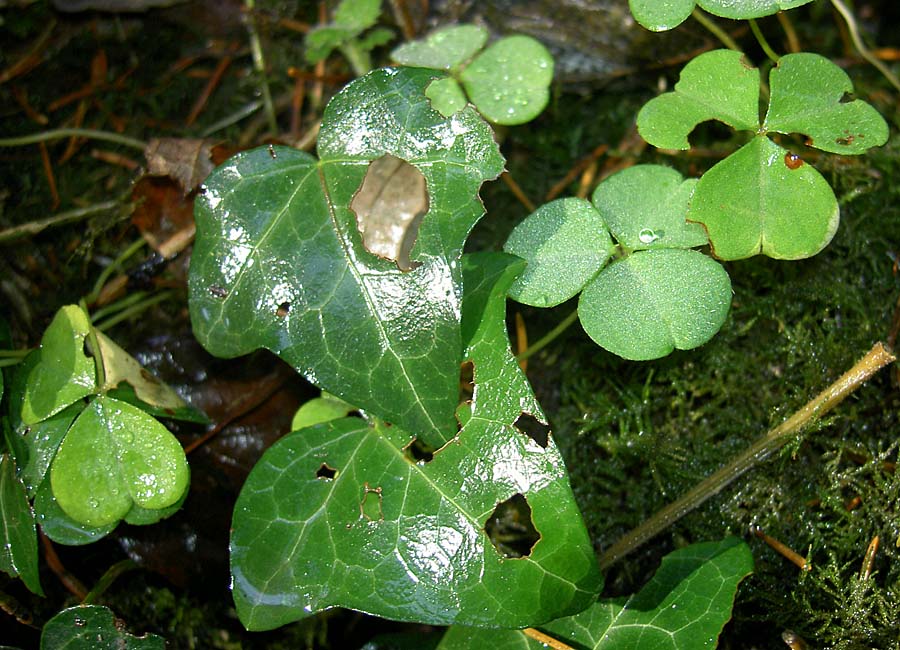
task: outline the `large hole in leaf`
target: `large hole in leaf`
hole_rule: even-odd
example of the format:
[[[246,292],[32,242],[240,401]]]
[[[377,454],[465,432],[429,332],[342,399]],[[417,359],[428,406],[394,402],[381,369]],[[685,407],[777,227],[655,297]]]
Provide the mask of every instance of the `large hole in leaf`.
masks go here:
[[[507,558],[519,558],[529,556],[533,548],[540,538],[540,534],[535,527],[532,520],[532,511],[524,496],[519,492],[508,499],[499,503],[485,524],[485,531],[497,551]]]
[[[416,167],[392,155],[386,155],[371,162],[364,179],[349,207],[355,213],[365,248],[375,255],[395,262],[401,271],[410,271],[419,265],[410,259],[410,252],[415,244],[420,224],[429,207],[426,179]]]
[[[530,414],[523,412],[515,422],[514,427],[527,436],[543,448],[547,448],[551,429],[549,425],[541,422]]]
[[[338,470],[329,466],[324,461],[316,472],[316,478],[323,480],[332,480],[337,477]]]
[[[415,463],[428,463],[433,459],[435,450],[433,447],[415,437],[403,450],[406,457]]]
[[[371,487],[367,481],[363,486],[363,494],[359,505],[360,509],[360,518],[370,521],[380,521],[384,519],[382,507],[383,500],[382,489],[380,486],[376,487]]]

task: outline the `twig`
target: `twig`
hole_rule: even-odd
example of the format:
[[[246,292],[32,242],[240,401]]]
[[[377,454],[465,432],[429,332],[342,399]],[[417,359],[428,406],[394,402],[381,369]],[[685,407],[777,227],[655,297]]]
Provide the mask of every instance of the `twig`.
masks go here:
[[[207,104],[210,97],[221,80],[233,60],[231,56],[226,54],[220,59],[213,72],[194,104],[185,122],[186,126],[191,126],[196,120]]]
[[[766,534],[760,528],[756,527],[751,530],[757,537],[761,539],[774,550],[804,571],[810,571],[812,567],[810,563],[802,556],[780,541]]]
[[[25,237],[36,235],[47,228],[81,220],[95,214],[116,208],[120,205],[119,201],[113,200],[56,214],[47,218],[26,223],[0,231],[0,246]]]
[[[573,650],[572,647],[533,628],[526,628],[522,630],[525,635],[554,650]]]
[[[60,197],[57,188],[56,181],[46,144],[45,142],[40,142],[39,147],[43,169],[48,182],[49,191],[52,199],[51,210],[55,211],[59,208],[60,202]]]
[[[14,78],[31,70],[41,63],[39,53],[44,49],[56,25],[55,18],[46,27],[36,40],[34,45],[24,56],[0,73],[0,85]]]
[[[601,144],[594,148],[589,154],[578,161],[561,180],[554,184],[547,193],[544,200],[548,202],[554,199],[564,190],[588,167],[602,156],[608,149],[608,144]]]
[[[56,574],[63,586],[81,602],[88,595],[88,591],[81,581],[67,570],[62,563],[50,539],[41,532],[40,535],[45,552],[45,557],[48,567]]]
[[[884,77],[900,92],[900,80],[892,73],[890,69],[870,53],[862,41],[855,18],[852,13],[842,0],[831,0],[834,7],[841,15],[844,19],[849,30],[851,39],[856,49],[863,58],[881,72]]]
[[[509,188],[520,203],[531,212],[535,211],[536,207],[532,201],[527,196],[508,171],[506,171],[501,175],[501,179]]]
[[[147,144],[143,141],[115,133],[99,130],[83,128],[60,128],[40,132],[28,135],[9,138],[0,138],[0,147],[7,147],[22,146],[70,137],[82,137],[111,142],[145,151]]]
[[[785,33],[788,43],[788,51],[792,53],[799,53],[802,49],[797,33],[790,19],[785,11],[779,11],[776,16]]]
[[[599,563],[602,568],[607,568],[719,492],[740,476],[787,443],[793,437],[840,403],[883,367],[895,360],[894,354],[879,341],[864,357],[832,384],[782,423],[758,439],[746,450],[731,462],[702,481],[677,500],[666,506],[617,541],[600,556]]]
[[[516,344],[517,354],[524,354],[528,347],[528,337],[526,325],[521,313],[518,310],[515,314]],[[523,372],[527,372],[527,358],[522,358],[517,361]]]

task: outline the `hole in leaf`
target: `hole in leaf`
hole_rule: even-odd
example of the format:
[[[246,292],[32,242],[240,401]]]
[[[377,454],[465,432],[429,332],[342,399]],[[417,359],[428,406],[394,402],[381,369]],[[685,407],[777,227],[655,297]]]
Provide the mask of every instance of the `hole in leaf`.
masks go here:
[[[291,303],[288,301],[286,301],[281,303],[278,307],[276,311],[276,316],[280,318],[284,318],[290,313]]]
[[[375,255],[393,261],[401,271],[409,271],[420,265],[410,260],[410,252],[415,244],[420,224],[429,207],[429,200],[425,178],[416,167],[394,156],[386,155],[371,162],[361,185],[349,206],[355,214],[365,248]]]
[[[534,546],[540,539],[540,534],[535,527],[532,520],[532,512],[525,497],[520,493],[516,493],[510,498],[499,503],[485,524],[485,531],[497,551],[507,558],[519,558],[529,556]]]
[[[333,480],[336,476],[338,472],[337,469],[331,467],[325,463],[323,463],[316,472],[316,478],[324,480]]]
[[[381,521],[384,519],[382,507],[383,501],[382,489],[380,486],[372,488],[367,481],[363,486],[364,492],[359,505],[360,509],[360,518],[370,521]]]
[[[459,392],[459,404],[469,402],[473,399],[475,387],[474,380],[474,363],[471,361],[464,361],[460,367]]]
[[[430,462],[434,456],[435,449],[417,438],[414,438],[403,450],[405,455],[414,463],[420,463],[424,464]]]
[[[515,422],[514,427],[522,433],[527,436],[543,448],[547,448],[551,429],[549,425],[541,422],[531,415],[523,412]]]

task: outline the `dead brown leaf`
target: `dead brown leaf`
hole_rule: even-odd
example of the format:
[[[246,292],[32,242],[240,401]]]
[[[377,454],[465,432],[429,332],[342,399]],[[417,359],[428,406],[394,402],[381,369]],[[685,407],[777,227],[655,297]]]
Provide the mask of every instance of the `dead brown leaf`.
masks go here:
[[[206,178],[214,167],[211,157],[213,142],[205,139],[159,138],[154,138],[149,143],[145,151],[145,156],[148,162],[148,174],[156,176],[167,176],[176,180],[181,187],[184,195],[188,194],[199,186]]]

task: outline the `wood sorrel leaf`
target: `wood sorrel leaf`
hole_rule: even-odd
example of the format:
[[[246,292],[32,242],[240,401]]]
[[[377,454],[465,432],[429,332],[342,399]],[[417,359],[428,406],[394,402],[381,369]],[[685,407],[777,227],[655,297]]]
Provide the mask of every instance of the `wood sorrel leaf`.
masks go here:
[[[586,332],[598,345],[624,358],[634,360],[649,360],[667,355],[674,349],[690,349],[705,343],[720,329],[728,313],[731,299],[731,282],[723,267],[714,260],[698,251],[678,249],[659,249],[637,252],[606,267],[582,292],[578,308],[579,318]]]
[[[590,603],[602,584],[591,546],[570,490],[562,460],[551,438],[543,447],[514,426],[524,412],[544,418],[510,350],[505,331],[505,294],[523,263],[494,252],[465,263],[465,299],[463,307],[464,357],[474,364],[475,391],[471,417],[456,438],[423,463],[403,452],[412,437],[398,428],[350,417],[288,434],[267,451],[249,476],[236,505],[231,543],[233,591],[240,619],[249,629],[270,629],[334,606],[345,606],[393,619],[445,624],[456,622],[485,626],[524,626],[578,611]],[[541,537],[515,561],[501,554],[485,531],[498,505],[517,497],[530,508],[530,519]]]
[[[9,454],[3,454],[0,458],[0,570],[13,577],[19,576],[28,589],[36,594],[43,595],[39,579],[37,543],[37,537],[34,518],[23,483],[16,475],[16,466]]]
[[[103,538],[116,528],[118,521],[99,526],[90,526],[77,522],[66,514],[60,507],[53,495],[49,477],[38,487],[34,502],[35,515],[43,533],[51,540],[60,544],[75,546],[90,544]]]
[[[549,86],[552,80],[554,64],[552,56],[540,42],[528,36],[517,35],[500,39],[481,53],[462,71],[460,78],[471,101],[487,119],[497,124],[510,125],[522,124],[533,119],[545,108],[549,99]]]
[[[106,607],[94,605],[71,607],[60,612],[46,623],[42,632],[40,650],[164,650],[166,643],[162,637],[149,634],[137,637],[127,632],[123,623],[115,618],[111,610]]]
[[[692,194],[697,181],[692,179],[685,180],[675,169],[657,165],[636,165],[610,176],[598,185],[592,197],[592,201],[618,243],[630,250],[661,248],[691,248],[706,245],[708,241],[705,231],[699,224],[688,223],[685,219]]]
[[[883,145],[889,136],[888,124],[870,104],[858,99],[846,102],[844,98],[853,92],[853,84],[846,72],[824,57],[809,52],[782,56],[769,76],[771,95],[768,112],[763,125],[764,129],[781,133],[799,133],[808,136],[807,145],[834,153],[845,154],[859,154],[871,147]]]
[[[455,435],[459,369],[460,257],[465,238],[484,210],[477,194],[481,183],[500,174],[503,162],[489,126],[469,107],[447,119],[432,109],[423,91],[440,73],[411,68],[377,70],[352,82],[327,105],[319,138],[319,160],[291,148],[263,148],[239,154],[213,172],[196,204],[197,236],[190,272],[191,314],[196,336],[213,354],[231,357],[262,347],[270,349],[326,391],[412,432],[437,448]],[[408,272],[365,249],[356,213],[349,208],[371,162],[388,154],[414,166],[425,177],[429,208],[421,223],[410,257],[416,268]]]
[[[95,399],[75,420],[58,450],[50,470],[50,478],[53,494],[63,511],[78,522],[94,527],[101,527],[123,518],[134,504],[151,509],[164,508],[176,502],[188,488],[188,468],[184,452],[179,442],[162,424],[132,405],[104,396]]]
[[[479,51],[487,41],[488,32],[484,27],[476,25],[460,25],[437,30],[423,39],[401,45],[392,52],[392,59],[402,65],[447,70],[467,61]]]
[[[33,497],[44,479],[58,448],[74,420],[83,409],[83,405],[79,403],[71,405],[62,411],[40,422],[25,428],[24,432],[20,432],[28,449],[28,459],[20,474],[29,497]]]
[[[663,31],[671,29],[682,23],[693,11],[695,4],[695,0],[667,0],[663,2],[659,0],[629,0],[629,8],[636,21],[644,27],[652,31]]]
[[[314,398],[301,405],[292,418],[291,429],[293,431],[330,421],[346,417],[356,408],[351,405],[327,393],[323,393],[320,397]]]
[[[21,420],[27,424],[38,422],[58,412],[78,400],[96,391],[96,373],[94,361],[85,355],[84,346],[91,327],[88,317],[78,305],[69,305],[60,309],[43,335],[37,361],[32,367],[27,377],[21,415]]]
[[[718,16],[734,19],[748,19],[771,15],[783,10],[787,10],[807,4],[814,0],[697,0],[697,4],[708,12]]]
[[[512,285],[509,295],[516,301],[538,307],[550,307],[561,303],[578,293],[603,266],[612,252],[614,245],[601,215],[588,201],[578,198],[563,198],[543,205],[515,227],[504,245],[504,251],[521,257],[529,263],[524,272]]]
[[[466,107],[468,101],[462,89],[457,81],[454,78],[448,77],[441,79],[435,79],[427,88],[425,93],[431,102],[432,107],[446,117],[450,116]]]
[[[703,224],[706,228],[715,256],[724,260],[742,259],[761,253],[777,259],[802,259],[816,254],[830,242],[839,224],[839,206],[831,188],[817,170],[763,136],[757,136],[752,141],[708,171],[699,181],[687,218]]]
[[[637,124],[640,135],[649,143],[660,148],[685,150],[689,148],[688,136],[697,124],[709,120],[719,120],[737,129],[757,130],[759,125],[758,105],[760,88],[759,71],[745,61],[741,53],[728,50],[714,50],[697,56],[684,67],[673,92],[664,93],[645,104],[638,114]]]
[[[719,542],[698,543],[675,551],[666,556],[650,582],[634,596],[602,600],[580,613],[541,626],[541,631],[574,647],[596,650],[704,650],[715,646],[717,638],[730,616],[738,584],[753,570],[753,558],[746,544],[732,537]],[[501,650],[538,650],[547,646],[517,630],[480,630],[454,625],[447,632],[436,650],[479,650],[486,648]]]

